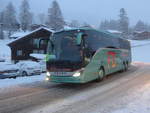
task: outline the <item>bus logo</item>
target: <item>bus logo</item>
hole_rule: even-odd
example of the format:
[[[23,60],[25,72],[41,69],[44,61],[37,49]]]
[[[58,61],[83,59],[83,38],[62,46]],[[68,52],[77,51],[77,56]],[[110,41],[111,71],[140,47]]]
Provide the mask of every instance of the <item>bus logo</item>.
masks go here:
[[[109,69],[110,67],[113,68],[117,67],[116,58],[116,53],[111,51],[110,50],[107,54],[108,56],[107,60],[108,64]]]

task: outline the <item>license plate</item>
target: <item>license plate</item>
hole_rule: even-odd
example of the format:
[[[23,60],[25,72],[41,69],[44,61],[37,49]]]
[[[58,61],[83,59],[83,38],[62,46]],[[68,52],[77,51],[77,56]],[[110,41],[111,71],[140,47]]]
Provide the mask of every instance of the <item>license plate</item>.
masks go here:
[[[70,76],[74,74],[71,72],[51,72],[52,75],[59,76]]]

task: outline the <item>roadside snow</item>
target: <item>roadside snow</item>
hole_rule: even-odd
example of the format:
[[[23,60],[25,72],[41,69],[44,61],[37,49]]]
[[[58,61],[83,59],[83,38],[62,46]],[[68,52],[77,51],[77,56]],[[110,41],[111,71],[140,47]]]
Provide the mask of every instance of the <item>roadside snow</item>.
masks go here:
[[[0,71],[13,70],[18,69],[20,68],[16,65],[9,63],[3,62],[5,63],[0,63]]]
[[[133,40],[131,41],[132,49],[132,61],[136,62],[134,61],[146,62],[150,62],[150,56],[149,52],[150,48],[150,40],[138,41]]]
[[[34,76],[24,77],[19,77],[15,79],[1,79],[0,82],[0,89],[7,87],[21,85],[21,84],[25,84],[32,83],[40,81],[44,81],[45,76],[46,74],[45,73],[43,74]]]

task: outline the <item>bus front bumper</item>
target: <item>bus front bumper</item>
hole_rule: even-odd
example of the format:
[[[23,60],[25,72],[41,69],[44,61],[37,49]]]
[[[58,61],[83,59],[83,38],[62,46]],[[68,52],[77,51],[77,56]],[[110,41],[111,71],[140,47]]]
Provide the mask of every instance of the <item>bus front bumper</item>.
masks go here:
[[[65,76],[66,77],[62,76],[47,76],[46,79],[46,81],[49,81],[59,83],[84,83],[84,82],[81,78],[81,77]]]

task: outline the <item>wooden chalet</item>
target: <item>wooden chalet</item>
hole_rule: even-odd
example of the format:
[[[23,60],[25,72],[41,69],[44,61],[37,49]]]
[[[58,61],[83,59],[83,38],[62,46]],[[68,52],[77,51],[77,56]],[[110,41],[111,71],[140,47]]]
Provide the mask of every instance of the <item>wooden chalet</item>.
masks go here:
[[[45,39],[50,37],[50,36],[53,32],[53,30],[51,30],[45,27],[41,27],[29,33],[22,37],[20,37],[14,40],[10,43],[8,45],[11,49],[11,57],[12,61],[16,62],[15,63],[20,60],[36,60],[35,58],[30,56],[30,54],[36,53],[37,55],[37,53],[41,54],[45,54],[46,52],[47,46],[47,42],[45,41],[41,42],[42,46],[38,47],[39,40],[45,38]]]
[[[148,31],[144,31],[140,32],[134,32],[133,34],[134,38],[132,39],[137,40],[143,40],[150,39],[150,32]]]

